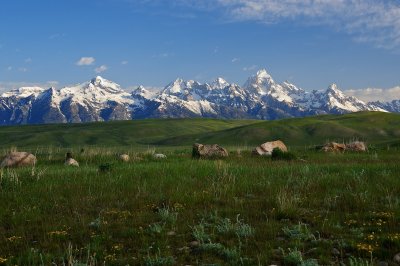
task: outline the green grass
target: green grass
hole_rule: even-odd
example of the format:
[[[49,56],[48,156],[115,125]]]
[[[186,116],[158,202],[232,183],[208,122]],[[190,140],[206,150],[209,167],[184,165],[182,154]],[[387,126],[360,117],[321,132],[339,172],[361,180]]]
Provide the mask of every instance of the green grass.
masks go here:
[[[370,144],[381,146],[400,146],[400,114],[373,112],[362,112],[343,115],[328,115],[303,118],[287,119],[272,121],[265,121],[233,128],[221,130],[217,132],[204,132],[182,136],[177,136],[157,141],[155,144],[162,145],[176,145],[189,144],[195,141],[202,143],[218,143],[228,145],[233,145],[237,144],[246,145],[257,145],[268,140],[280,139],[292,146],[306,146],[322,144],[328,141],[336,141],[340,142],[347,141],[354,139],[366,141]]]
[[[373,112],[362,112],[344,115],[330,115],[272,121],[242,120],[188,119],[156,119],[79,124],[65,124],[14,126],[0,127],[0,147],[8,147],[12,145],[34,148],[40,146],[69,147],[88,146],[111,147],[131,147],[147,149],[148,146],[166,147],[175,146],[189,146],[196,142],[203,143],[215,143],[231,146],[254,146],[269,140],[280,139],[292,146],[303,147],[322,144],[328,141],[348,141],[354,139],[367,141],[369,145],[400,147],[400,114]]]
[[[3,169],[0,173],[0,264],[14,265],[274,265],[373,265],[380,261],[390,262],[395,254],[400,251],[400,170],[397,131],[400,116],[380,113],[360,113],[342,116],[328,116],[267,122],[254,121],[184,120],[154,120],[68,125],[52,125],[0,128],[1,156],[13,146],[34,152],[39,160],[35,168]],[[328,139],[342,139],[346,141],[356,137],[371,144],[368,153],[328,154],[310,149],[307,145],[321,144]],[[297,159],[286,161],[251,156],[251,147],[271,138],[283,139]],[[218,143],[228,147],[231,156],[223,160],[191,160],[191,147],[194,137],[200,142]],[[80,168],[64,167],[63,162],[66,151],[71,151],[80,164]],[[117,152],[126,152],[132,157],[129,163],[118,162]],[[167,154],[166,160],[154,160],[151,155],[155,150]],[[98,141],[92,145],[86,141],[89,135]],[[58,134],[64,134],[65,144],[58,142]],[[118,142],[118,134],[127,141],[125,146]],[[376,135],[378,127],[385,131],[385,137],[380,133]],[[23,139],[30,135],[38,138]],[[181,145],[176,144],[180,135]],[[162,141],[162,145],[150,144]],[[75,133],[75,138],[66,138]]]
[[[83,154],[75,153],[81,168],[67,168],[63,166],[63,150],[49,149],[38,153],[39,164],[33,169],[4,169],[1,174],[0,207],[0,257],[7,260],[8,265],[26,265],[75,263],[117,265],[268,265],[274,263],[290,265],[296,259],[307,265],[348,263],[356,261],[376,262],[381,260],[388,261],[400,250],[400,168],[397,150],[377,150],[366,153],[326,154],[314,151],[295,151],[302,160],[289,161],[274,161],[269,158],[252,157],[249,150],[238,153],[231,149],[231,156],[224,160],[191,160],[190,150],[176,152],[170,149],[167,160],[155,160],[146,154],[129,151],[134,160],[129,163],[118,162],[112,151],[87,148]],[[99,171],[99,165],[110,164],[109,171]],[[339,251],[340,255],[331,255],[333,247]]]
[[[7,147],[11,145],[15,145],[21,147],[54,146],[58,147],[83,146],[119,147],[124,146],[146,146],[151,143],[170,137],[196,133],[216,131],[258,122],[254,120],[226,120],[204,119],[149,119],[145,120],[119,121],[78,124],[60,124],[11,126],[0,127],[0,147]]]

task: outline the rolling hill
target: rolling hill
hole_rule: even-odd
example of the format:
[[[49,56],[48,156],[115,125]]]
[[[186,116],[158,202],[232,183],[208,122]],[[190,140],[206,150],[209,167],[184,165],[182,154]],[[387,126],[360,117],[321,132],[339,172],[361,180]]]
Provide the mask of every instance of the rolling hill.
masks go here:
[[[302,118],[296,118],[273,121],[245,120],[220,120],[195,118],[197,119],[154,119],[73,124],[29,125],[0,127],[0,147],[6,148],[11,146],[24,147],[49,146],[71,147],[92,145],[101,146],[188,146],[195,142],[206,143],[216,143],[232,146],[253,146],[269,140],[280,139],[289,145],[301,147],[322,144],[327,141],[348,141],[354,139],[363,140],[373,145],[384,146],[388,145],[395,146],[400,146],[400,114],[373,112],[361,112],[342,115],[327,115]]]

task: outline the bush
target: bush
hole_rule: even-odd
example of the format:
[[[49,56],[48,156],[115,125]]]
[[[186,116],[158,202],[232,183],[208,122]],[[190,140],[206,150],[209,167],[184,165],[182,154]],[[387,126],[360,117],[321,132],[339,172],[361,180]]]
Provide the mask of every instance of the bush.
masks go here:
[[[284,160],[288,161],[297,159],[296,155],[290,152],[285,152],[278,148],[274,148],[271,155],[272,160]]]

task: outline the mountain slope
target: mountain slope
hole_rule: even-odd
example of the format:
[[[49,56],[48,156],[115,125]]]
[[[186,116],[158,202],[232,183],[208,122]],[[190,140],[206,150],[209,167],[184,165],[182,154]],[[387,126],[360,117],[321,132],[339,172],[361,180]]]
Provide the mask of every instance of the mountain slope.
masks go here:
[[[248,120],[181,119],[152,119],[128,121],[119,121],[95,123],[37,125],[9,126],[0,127],[0,147],[6,148],[12,146],[36,148],[52,146],[61,147],[80,147],[91,145],[113,147],[133,146],[146,149],[153,146],[167,147],[172,146],[183,146],[187,148],[196,142],[212,144],[216,143],[229,146],[249,146],[249,148],[269,140],[281,139],[292,148],[304,149],[310,145],[318,145],[330,141],[348,141],[354,139],[366,140],[369,145],[385,146],[390,145],[400,147],[400,115],[396,114],[376,112],[362,112],[342,115],[328,115],[270,121]]]
[[[149,118],[188,118],[201,117],[231,119],[253,119],[274,120],[283,118],[302,117],[321,114],[342,114],[352,112],[367,111],[396,112],[400,111],[398,102],[386,103],[365,103],[354,97],[347,97],[334,83],[325,91],[315,91],[309,92],[288,82],[277,83],[266,70],[261,70],[249,78],[243,86],[228,82],[221,77],[212,82],[203,84],[193,80],[177,79],[158,92],[150,92],[143,87],[139,87],[131,93],[125,91],[117,84],[99,76],[87,82],[58,90],[54,88],[44,89],[37,87],[26,87],[4,93],[0,96],[0,125],[57,123],[72,123]]]
[[[304,147],[311,145],[315,145],[322,144],[328,141],[336,141],[341,142],[356,139],[365,141],[369,144],[380,145],[385,145],[390,144],[400,146],[400,114],[396,114],[379,112],[361,112],[341,115],[326,115],[301,118],[296,118],[271,121],[266,121],[216,132],[193,134],[183,136],[168,138],[152,143],[158,145],[189,145],[196,141],[202,143],[219,143],[229,145],[246,145],[254,146],[269,140],[273,140],[280,139],[291,146]]]

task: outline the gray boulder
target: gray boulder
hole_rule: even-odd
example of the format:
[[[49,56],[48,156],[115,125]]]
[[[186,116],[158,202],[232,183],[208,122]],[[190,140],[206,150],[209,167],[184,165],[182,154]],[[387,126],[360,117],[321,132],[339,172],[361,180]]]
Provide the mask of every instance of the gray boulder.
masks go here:
[[[195,158],[217,158],[228,157],[229,155],[228,151],[224,148],[218,145],[219,144],[210,145],[206,145],[195,143],[193,146],[192,157]]]

